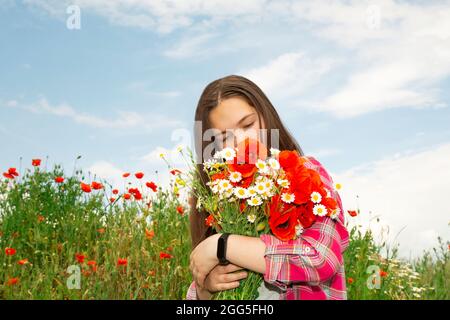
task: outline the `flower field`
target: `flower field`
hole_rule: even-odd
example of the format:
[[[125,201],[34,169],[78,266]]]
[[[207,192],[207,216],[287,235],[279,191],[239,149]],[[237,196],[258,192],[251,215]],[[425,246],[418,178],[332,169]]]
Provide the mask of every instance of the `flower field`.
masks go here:
[[[123,174],[123,186],[114,186],[75,169],[69,176],[57,165],[50,169],[38,159],[33,159],[25,169],[3,168],[0,184],[0,299],[184,299],[188,287],[192,279],[189,270],[190,238],[189,231],[189,205],[177,192],[183,183],[178,176],[178,170],[168,170],[167,175],[171,177],[171,186],[166,189],[159,188],[158,181],[148,181],[144,172]],[[440,246],[424,254],[421,258],[411,261],[398,260],[395,248],[387,256],[381,257],[383,246],[376,243],[370,231],[362,233],[358,227],[350,229],[351,238],[350,245],[345,254],[345,265],[349,299],[449,299],[450,268],[449,257],[449,244],[440,241]],[[364,212],[348,211],[347,220]]]

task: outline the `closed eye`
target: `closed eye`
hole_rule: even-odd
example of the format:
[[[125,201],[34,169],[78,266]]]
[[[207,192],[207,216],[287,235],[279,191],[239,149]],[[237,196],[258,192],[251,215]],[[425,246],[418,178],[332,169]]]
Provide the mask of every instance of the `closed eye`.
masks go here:
[[[254,122],[249,124],[245,126],[244,125],[244,129],[247,129],[251,127],[252,125],[253,127]]]

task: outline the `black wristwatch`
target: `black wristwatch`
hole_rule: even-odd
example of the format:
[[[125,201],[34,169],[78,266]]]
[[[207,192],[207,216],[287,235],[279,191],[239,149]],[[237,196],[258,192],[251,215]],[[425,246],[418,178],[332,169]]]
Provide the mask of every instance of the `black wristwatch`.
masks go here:
[[[228,265],[230,262],[226,259],[227,243],[228,236],[231,235],[228,233],[224,233],[219,237],[217,247],[217,256],[220,265]]]

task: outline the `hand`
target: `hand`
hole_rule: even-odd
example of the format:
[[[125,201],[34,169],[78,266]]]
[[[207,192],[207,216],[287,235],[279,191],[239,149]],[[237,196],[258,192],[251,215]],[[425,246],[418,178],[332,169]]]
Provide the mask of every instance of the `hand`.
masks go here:
[[[243,279],[247,277],[247,272],[235,272],[244,268],[233,264],[229,264],[225,266],[219,265],[215,266],[208,275],[205,280],[205,288],[196,287],[197,297],[200,300],[210,300],[214,292],[233,289],[239,287],[239,280]]]
[[[212,269],[218,264],[217,253],[217,241],[221,234],[214,234],[201,242],[197,245],[195,249],[191,252],[190,259],[190,269],[197,287],[204,288],[205,283],[205,279]]]
[[[232,264],[225,265],[227,266],[218,265],[212,269],[208,275],[205,280],[205,287],[209,292],[213,293],[219,291],[228,290],[236,288],[240,285],[239,281],[247,277],[247,272],[244,271],[240,272],[235,272],[243,269],[242,267]]]

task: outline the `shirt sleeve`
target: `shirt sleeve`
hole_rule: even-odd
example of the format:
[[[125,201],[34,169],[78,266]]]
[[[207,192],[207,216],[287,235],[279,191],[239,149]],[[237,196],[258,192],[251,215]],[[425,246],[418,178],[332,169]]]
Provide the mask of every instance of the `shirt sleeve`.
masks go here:
[[[197,298],[197,294],[196,289],[195,282],[192,282],[189,287],[186,296],[186,300],[198,300]]]
[[[265,255],[266,269],[264,276],[264,280],[285,290],[289,284],[302,282],[311,285],[317,285],[330,279],[338,272],[343,263],[343,259],[342,254],[348,244],[348,233],[343,223],[343,214],[342,205],[338,193],[334,191],[333,183],[331,178],[323,167],[318,161],[311,157],[312,168],[319,172],[323,181],[330,190],[331,194],[337,201],[341,211],[338,219],[334,220],[329,217],[318,217],[315,223],[310,227],[305,229],[301,235],[295,240],[282,241],[270,234],[264,234],[259,237],[266,245]]]

